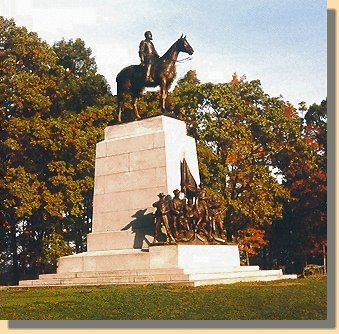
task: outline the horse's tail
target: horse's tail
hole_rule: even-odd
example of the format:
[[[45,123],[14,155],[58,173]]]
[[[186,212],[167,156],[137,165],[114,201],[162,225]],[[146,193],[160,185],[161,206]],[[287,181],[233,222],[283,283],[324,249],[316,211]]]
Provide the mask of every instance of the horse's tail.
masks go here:
[[[118,106],[119,104],[123,97],[123,94],[128,90],[129,86],[128,82],[130,81],[130,69],[128,69],[132,66],[130,66],[123,69],[117,74],[116,79],[117,86],[117,90]]]
[[[121,75],[121,70],[116,77],[117,89],[117,96],[118,108],[120,108],[120,104],[122,100],[122,89],[121,84],[122,86]]]
[[[117,91],[118,105],[122,98],[123,91],[122,87],[124,79],[124,69],[117,74],[116,79],[117,87]]]
[[[116,79],[117,84],[121,83],[121,82],[124,77],[124,75],[126,68],[123,69],[117,74]]]

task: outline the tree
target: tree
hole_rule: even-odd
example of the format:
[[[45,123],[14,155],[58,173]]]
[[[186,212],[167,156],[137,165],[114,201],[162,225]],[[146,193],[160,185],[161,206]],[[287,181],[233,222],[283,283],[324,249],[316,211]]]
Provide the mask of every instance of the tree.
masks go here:
[[[43,258],[44,250],[47,246],[46,241],[51,233],[57,233],[58,237],[71,244],[74,243],[77,251],[85,250],[85,236],[90,229],[94,171],[95,145],[102,137],[103,129],[112,118],[112,97],[105,79],[96,72],[96,65],[82,41],[57,43],[54,49],[39,39],[37,35],[15,25],[14,21],[1,18],[1,54],[3,65],[0,78],[1,114],[1,170],[3,177],[0,182],[1,193],[4,199],[1,209],[2,215],[2,225],[5,230],[3,240],[10,251],[3,250],[3,254],[9,255],[9,259],[4,259],[4,263],[12,263],[13,284],[19,279],[19,271],[24,272],[25,268],[30,268],[30,275],[37,275],[45,264],[40,261],[49,262],[48,257]]]
[[[189,133],[197,139],[200,172],[203,183],[213,192],[222,195],[226,209],[225,222],[229,232],[240,245],[244,245],[243,250],[253,257],[267,241],[265,234],[269,226],[277,219],[282,217],[283,211],[283,200],[288,201],[290,196],[289,192],[279,181],[287,170],[285,155],[292,155],[297,150],[305,152],[307,148],[301,137],[300,122],[295,109],[290,104],[283,101],[279,98],[270,97],[262,89],[259,80],[247,82],[244,76],[239,79],[235,73],[230,83],[213,84],[209,83],[201,85],[194,72],[190,72],[180,81],[174,90],[172,96],[180,110],[180,115],[192,128]]]
[[[86,47],[84,41],[79,39],[67,41],[63,40],[54,44],[53,49],[58,57],[57,64],[63,67],[64,73],[62,87],[64,93],[62,99],[55,107],[59,107],[60,110],[66,110],[78,113],[85,110],[88,106],[102,106],[112,104],[113,100],[106,79],[101,75],[97,73],[97,66],[95,60],[91,55],[91,49]]]
[[[308,135],[312,136],[319,146],[319,151],[323,150],[322,154],[319,156],[325,158],[321,160],[326,163],[327,147],[327,98],[318,105],[315,103],[310,106],[305,116],[306,129],[305,130]]]
[[[46,136],[45,120],[48,116],[49,110],[54,101],[59,94],[58,89],[58,77],[60,70],[56,63],[57,58],[55,53],[48,47],[47,43],[41,41],[35,33],[28,32],[25,28],[17,27],[13,20],[6,20],[0,16],[1,46],[0,98],[1,135],[1,171],[3,175],[0,182],[1,193],[3,198],[2,207],[3,224],[9,239],[8,245],[10,250],[14,282],[18,279],[19,268],[18,257],[18,237],[20,225],[40,207],[42,197],[46,190],[41,180],[41,166],[45,158],[42,151],[36,145],[32,145],[32,141]]]
[[[65,241],[61,234],[57,232],[54,226],[52,226],[51,231],[48,235],[46,235],[43,241],[43,248],[41,256],[41,262],[47,264],[51,267],[51,271],[56,271],[57,267],[57,263],[60,257],[71,254],[73,250],[71,246]]]
[[[71,178],[75,181],[75,185],[64,195],[68,198],[74,197],[73,203],[81,203],[77,209],[71,203],[63,223],[68,233],[65,239],[75,242],[75,251],[80,252],[86,249],[85,243],[87,233],[91,230],[91,225],[95,156],[95,144],[102,139],[104,127],[113,120],[113,110],[114,100],[110,92],[109,87],[104,77],[97,73],[97,67],[94,59],[91,55],[91,50],[85,47],[85,43],[79,39],[67,41],[63,40],[54,44],[53,48],[58,56],[58,62],[63,68],[65,73],[62,83],[64,94],[62,98],[55,107],[61,109],[67,124],[60,129],[65,144],[61,161],[67,161],[70,165]],[[56,183],[61,186],[67,182],[61,179]]]
[[[307,156],[298,149],[289,159],[288,168],[284,182],[284,186],[288,189],[291,194],[291,201],[284,204],[284,216],[282,220],[275,223],[272,233],[272,244],[276,244],[275,257],[283,263],[290,264],[291,267],[290,271],[302,272],[303,267],[309,262],[321,263],[321,256],[325,265],[326,260],[327,234],[327,175],[326,171],[327,163],[327,150],[326,146],[327,126],[327,104],[325,99],[320,105],[314,104],[310,106],[302,120],[302,137],[307,147]],[[280,239],[279,244],[276,239]],[[284,252],[280,251],[285,248]]]

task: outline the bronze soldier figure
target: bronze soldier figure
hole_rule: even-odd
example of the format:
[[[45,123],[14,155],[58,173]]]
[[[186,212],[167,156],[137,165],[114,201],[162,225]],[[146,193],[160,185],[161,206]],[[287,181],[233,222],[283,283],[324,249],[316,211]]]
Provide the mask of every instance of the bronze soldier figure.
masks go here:
[[[221,216],[221,204],[218,199],[216,195],[213,195],[210,201],[209,202],[209,213],[210,217],[209,218],[211,226],[211,228],[213,236],[216,240],[225,242],[226,240],[226,235],[224,225]]]
[[[165,199],[165,195],[162,193],[158,193],[159,200],[154,203],[153,202],[153,207],[157,208],[156,209],[155,216],[155,232],[154,236],[153,243],[155,243],[161,230],[161,225],[163,224],[166,230],[167,235],[170,240],[170,241],[175,242],[175,240],[171,232],[169,224],[169,213],[170,211],[169,204]]]
[[[141,62],[141,64],[146,66],[146,76],[145,81],[150,83],[154,82],[153,78],[151,76],[151,66],[152,64],[159,56],[153,44],[152,39],[153,39],[151,31],[146,31],[144,35],[145,39],[140,42],[139,49],[139,55]]]
[[[195,219],[194,212],[195,208],[192,197],[187,200],[187,202],[185,205],[185,216],[188,227],[188,229],[195,231]]]
[[[202,222],[208,223],[209,214],[208,201],[208,200],[206,191],[202,183],[199,187],[198,190],[198,194],[196,200],[196,208],[198,216],[198,220],[196,224],[196,228]]]
[[[174,197],[170,203],[170,209],[173,225],[174,235],[176,235],[178,231],[179,227],[181,227],[182,220],[184,219],[184,210],[185,204],[183,200],[179,198],[180,192],[177,188],[172,192],[174,193]]]
[[[198,191],[198,195],[197,195],[195,208],[196,210],[195,215],[196,213],[196,222],[195,231],[198,238],[202,241],[207,241],[203,239],[206,237],[208,242],[212,241],[212,232],[210,218],[208,200],[207,194],[203,184],[200,184]]]

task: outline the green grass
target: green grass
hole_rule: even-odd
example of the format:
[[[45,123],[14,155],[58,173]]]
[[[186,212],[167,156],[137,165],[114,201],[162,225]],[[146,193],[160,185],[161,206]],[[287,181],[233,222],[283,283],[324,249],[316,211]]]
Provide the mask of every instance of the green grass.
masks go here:
[[[0,290],[0,319],[9,320],[110,320],[141,320],[145,319],[154,320],[167,320],[171,319],[182,320],[255,320],[326,320],[326,278],[318,279],[305,279],[263,282],[239,283],[228,285],[205,286],[196,288],[176,285],[169,286],[159,285],[129,286],[54,287],[32,288],[4,288]]]

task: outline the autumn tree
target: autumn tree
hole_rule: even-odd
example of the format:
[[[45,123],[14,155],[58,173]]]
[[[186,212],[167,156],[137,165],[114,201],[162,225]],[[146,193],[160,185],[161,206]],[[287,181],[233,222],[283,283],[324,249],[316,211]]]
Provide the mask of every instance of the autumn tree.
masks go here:
[[[59,179],[54,186],[62,186],[71,180],[75,184],[69,189],[65,188],[66,192],[64,195],[67,199],[77,195],[70,204],[64,214],[65,218],[62,223],[62,227],[66,232],[66,240],[74,242],[76,251],[81,252],[86,250],[86,235],[90,231],[91,223],[93,191],[93,182],[95,159],[95,146],[97,142],[103,139],[103,129],[113,118],[113,107],[115,103],[105,78],[97,72],[97,66],[90,49],[85,47],[85,43],[79,39],[67,41],[63,40],[54,44],[53,48],[58,57],[58,64],[63,67],[64,74],[61,84],[64,93],[62,97],[53,107],[60,110],[63,120],[67,125],[60,123],[60,134],[64,140],[64,147],[59,163],[66,167],[69,179]],[[78,202],[78,207],[72,204]]]
[[[198,79],[196,71],[190,69],[183,78],[178,80],[177,84],[173,91],[169,97],[170,104],[173,108],[174,114],[185,122],[187,126],[187,130],[188,134],[198,140],[199,136],[198,132],[200,123],[203,121],[203,113],[199,112],[200,107],[204,106],[204,95],[202,91],[203,87],[199,79]]]
[[[289,201],[290,193],[280,181],[288,169],[288,164],[284,167],[281,156],[286,155],[292,155],[297,150],[306,151],[306,145],[301,136],[300,120],[293,106],[279,98],[271,97],[263,91],[259,80],[247,81],[245,77],[240,78],[235,74],[229,83],[214,84],[210,83],[201,84],[193,71],[192,72],[179,82],[172,95],[181,111],[181,117],[189,124],[193,124],[191,132],[197,141],[200,173],[203,183],[213,192],[222,196],[225,209],[225,222],[229,233],[247,255],[254,256],[268,242],[266,231],[275,219],[282,218],[283,212],[283,201]]]
[[[0,84],[1,135],[1,168],[3,175],[0,186],[3,201],[2,206],[3,225],[7,233],[9,251],[13,268],[14,281],[18,280],[19,259],[18,236],[26,230],[25,223],[41,206],[42,196],[48,192],[41,179],[43,173],[41,169],[45,162],[44,149],[36,145],[42,138],[46,139],[46,132],[45,121],[48,116],[50,107],[59,94],[58,89],[58,78],[61,69],[56,64],[57,56],[45,42],[41,41],[35,33],[28,32],[25,28],[16,26],[13,20],[6,20],[0,16],[1,65]],[[49,212],[49,208],[45,208],[45,212]]]
[[[62,41],[53,48],[43,41],[34,33],[28,32],[26,28],[16,26],[13,20],[0,19],[0,53],[2,65],[0,71],[1,151],[1,172],[3,177],[0,182],[2,200],[1,213],[2,238],[5,246],[2,253],[6,255],[2,262],[12,264],[13,282],[19,280],[19,271],[31,270],[29,275],[37,275],[48,263],[48,259],[43,257],[46,241],[52,232],[59,234],[58,241],[74,246],[78,251],[84,250],[84,238],[90,227],[91,215],[91,199],[93,187],[95,144],[102,137],[103,129],[112,117],[112,98],[107,84],[104,78],[96,73],[96,65],[89,51],[80,40],[67,42]]]
[[[326,262],[327,232],[327,122],[327,101],[323,100],[320,105],[314,104],[310,106],[302,120],[302,137],[307,147],[307,155],[301,150],[297,150],[290,156],[285,154],[284,161],[287,166],[283,185],[291,192],[291,201],[284,203],[284,215],[282,220],[275,222],[271,233],[272,243],[277,246],[271,251],[279,262],[289,267],[291,271],[301,272],[306,263],[321,264]]]

